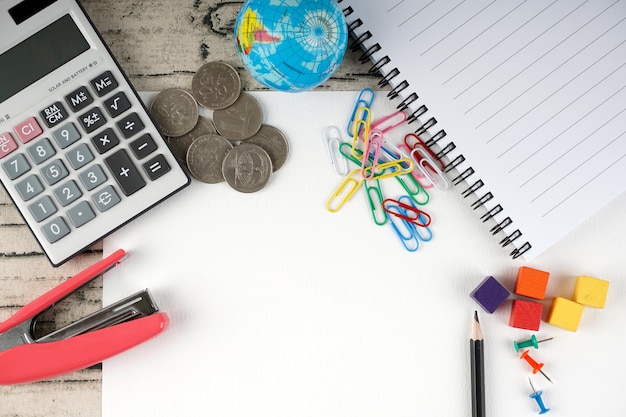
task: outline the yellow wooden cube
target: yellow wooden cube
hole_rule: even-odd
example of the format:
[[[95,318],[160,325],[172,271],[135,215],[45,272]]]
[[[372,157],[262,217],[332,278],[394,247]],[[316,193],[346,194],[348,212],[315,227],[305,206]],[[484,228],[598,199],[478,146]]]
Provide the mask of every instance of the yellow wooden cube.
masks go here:
[[[577,278],[573,300],[578,303],[587,306],[597,308],[604,308],[609,286],[609,282],[605,280],[600,279],[587,276],[580,276]]]
[[[560,297],[555,297],[552,302],[552,304],[547,317],[547,322],[558,327],[574,332],[577,330],[584,309],[583,305],[568,299]]]

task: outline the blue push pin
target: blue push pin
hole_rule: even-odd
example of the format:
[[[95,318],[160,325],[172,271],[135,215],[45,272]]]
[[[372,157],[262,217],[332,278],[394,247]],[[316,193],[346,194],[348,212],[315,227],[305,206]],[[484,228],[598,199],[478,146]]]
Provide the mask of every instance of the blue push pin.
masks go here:
[[[544,414],[551,410],[550,409],[545,407],[545,406],[541,397],[541,396],[543,392],[542,390],[536,391],[534,387],[530,378],[529,377],[529,382],[533,391],[533,393],[529,395],[529,396],[535,400],[540,408],[539,414]]]
[[[518,353],[521,348],[532,347],[536,348],[534,349],[538,349],[538,344],[543,342],[548,341],[553,339],[553,337],[541,340],[537,340],[536,336],[532,335],[530,339],[520,342],[515,341],[513,342],[516,353],[517,351]]]

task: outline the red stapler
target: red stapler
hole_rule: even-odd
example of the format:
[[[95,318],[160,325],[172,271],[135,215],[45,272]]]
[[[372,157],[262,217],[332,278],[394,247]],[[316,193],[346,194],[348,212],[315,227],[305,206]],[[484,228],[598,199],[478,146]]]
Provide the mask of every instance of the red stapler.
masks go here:
[[[143,290],[62,328],[39,338],[35,338],[34,332],[37,319],[40,313],[50,308],[79,288],[120,263],[127,255],[125,251],[119,250],[74,276],[20,309],[15,315],[0,324],[0,385],[18,384],[41,380],[89,367],[130,348],[158,334],[169,326],[169,318],[165,313],[159,312],[148,291]]]

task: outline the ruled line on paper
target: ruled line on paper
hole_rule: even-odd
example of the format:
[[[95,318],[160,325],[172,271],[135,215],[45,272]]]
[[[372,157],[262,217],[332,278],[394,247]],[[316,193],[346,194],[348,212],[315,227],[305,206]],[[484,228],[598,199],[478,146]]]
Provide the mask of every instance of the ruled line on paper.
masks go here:
[[[398,2],[389,9],[388,8],[387,13],[389,13],[395,9],[397,7],[403,3],[404,3],[405,0],[401,0]]]
[[[411,20],[415,17],[425,9],[429,6],[435,2],[435,0],[432,0],[410,16],[405,20],[397,25],[400,27],[402,26]]]
[[[430,28],[434,25],[438,23],[463,4],[464,2],[468,0],[462,0],[462,1],[454,6],[449,10],[446,12],[433,22],[427,26],[407,41],[411,42],[414,39],[421,35],[422,33]]]

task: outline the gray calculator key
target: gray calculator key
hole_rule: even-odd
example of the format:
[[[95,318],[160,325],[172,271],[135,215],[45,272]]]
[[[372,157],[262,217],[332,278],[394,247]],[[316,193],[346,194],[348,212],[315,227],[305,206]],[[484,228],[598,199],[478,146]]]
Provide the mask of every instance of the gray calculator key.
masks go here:
[[[77,141],[82,137],[74,124],[70,122],[64,125],[60,128],[54,131],[53,131],[52,135],[55,140],[60,148],[64,149],[71,145]]]
[[[75,227],[78,228],[95,218],[95,214],[93,210],[87,201],[83,201],[75,206],[68,210],[67,214],[70,220]]]
[[[53,185],[55,184],[67,176],[68,176],[68,172],[64,164],[60,159],[56,159],[44,167],[41,172],[45,180],[48,185]]]
[[[96,164],[92,166],[78,175],[82,183],[86,190],[90,191],[94,189],[98,186],[106,181],[107,177],[100,165]]]
[[[63,207],[67,206],[82,196],[82,193],[75,182],[71,180],[65,183],[61,186],[55,189],[53,192],[58,201]]]
[[[44,190],[43,186],[39,179],[36,175],[30,175],[18,183],[15,186],[22,199],[25,201],[29,201],[30,200],[39,194]]]
[[[18,154],[6,161],[2,165],[10,180],[12,180],[17,178],[29,171],[31,167],[26,158],[23,154]]]
[[[62,217],[56,217],[48,223],[43,226],[42,230],[45,236],[50,243],[53,243],[59,240],[65,236],[70,232],[69,228],[65,222]]]
[[[76,170],[81,168],[95,159],[92,153],[87,144],[83,143],[66,153],[66,157],[72,167]]]
[[[35,201],[35,202],[28,206],[31,213],[36,221],[40,222],[44,220],[53,214],[57,212],[57,209],[50,197],[46,195]]]
[[[47,138],[43,138],[28,148],[28,152],[30,156],[34,163],[38,165],[42,163],[52,157],[56,152],[50,142]]]
[[[140,173],[133,163],[126,150],[121,149],[105,159],[106,164],[124,193],[127,197],[140,189],[146,184]]]
[[[105,187],[101,190],[93,195],[92,198],[93,201],[100,212],[104,212],[117,204],[121,201],[119,196],[115,190],[114,187],[109,185]]]

